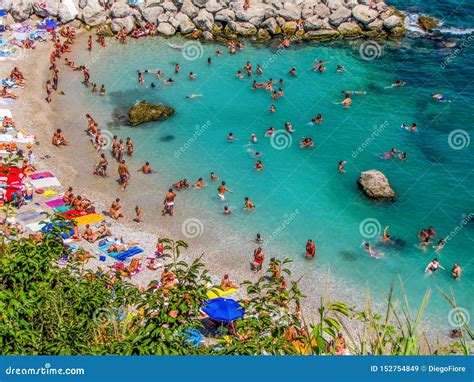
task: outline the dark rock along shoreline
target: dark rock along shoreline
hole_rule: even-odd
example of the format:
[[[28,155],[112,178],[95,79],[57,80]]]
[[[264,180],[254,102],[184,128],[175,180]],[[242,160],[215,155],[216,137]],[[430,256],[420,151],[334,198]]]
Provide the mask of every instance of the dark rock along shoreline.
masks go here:
[[[107,24],[114,33],[123,27],[129,34],[134,28],[144,26],[148,22],[157,25],[158,34],[167,36],[180,35],[212,41],[226,41],[248,36],[262,43],[269,41],[273,38],[291,37],[296,40],[329,40],[344,38],[364,37],[374,39],[383,39],[404,35],[405,31],[403,14],[395,8],[386,4],[383,0],[250,0],[250,7],[244,10],[244,0],[133,0],[137,5],[130,5],[127,0],[104,0],[90,0],[0,0],[0,9],[6,10],[16,22],[20,22],[28,19],[33,15],[43,18],[51,17],[56,18],[62,23],[70,23],[77,26],[82,24],[87,28]]]

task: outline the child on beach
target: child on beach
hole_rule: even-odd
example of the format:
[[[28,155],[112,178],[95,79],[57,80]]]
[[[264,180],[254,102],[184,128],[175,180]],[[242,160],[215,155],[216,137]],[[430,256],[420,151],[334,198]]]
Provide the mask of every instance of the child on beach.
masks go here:
[[[138,223],[142,222],[143,220],[143,210],[138,206],[135,207],[135,212],[136,216],[133,220]]]

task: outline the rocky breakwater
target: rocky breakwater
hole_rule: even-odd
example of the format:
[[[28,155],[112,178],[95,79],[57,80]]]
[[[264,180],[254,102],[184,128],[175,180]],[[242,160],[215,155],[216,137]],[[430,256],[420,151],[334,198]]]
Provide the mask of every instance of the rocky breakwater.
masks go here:
[[[228,40],[244,37],[250,37],[260,42],[268,41],[273,38],[290,37],[301,40],[323,40],[347,37],[385,38],[404,34],[404,22],[402,13],[382,0],[250,0],[250,8],[244,9],[244,0],[135,0],[136,5],[131,5],[125,0],[109,0],[109,6],[105,9],[103,0],[0,0],[0,9],[5,9],[15,21],[23,21],[34,15],[44,18],[53,17],[66,24],[77,20],[90,27],[108,24],[114,33],[123,27],[129,34],[135,27],[141,27],[148,23],[156,24],[159,33],[168,36],[179,34],[189,37],[199,37],[209,40]]]

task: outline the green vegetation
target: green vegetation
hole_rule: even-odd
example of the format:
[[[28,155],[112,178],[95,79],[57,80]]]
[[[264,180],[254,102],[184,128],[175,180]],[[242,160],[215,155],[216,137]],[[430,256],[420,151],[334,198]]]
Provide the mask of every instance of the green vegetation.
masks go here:
[[[304,297],[295,280],[289,281],[287,288],[281,288],[281,279],[275,278],[271,269],[255,283],[247,281],[241,284],[248,296],[240,302],[246,309],[245,318],[236,321],[231,335],[225,326],[209,327],[200,317],[199,310],[206,298],[208,272],[198,257],[191,263],[182,262],[182,251],[188,247],[185,242],[164,239],[166,267],[175,274],[179,282],[177,286],[166,289],[158,288],[156,282],[141,290],[119,275],[102,270],[86,270],[77,253],[73,255],[57,238],[61,231],[56,228],[37,243],[33,238],[0,237],[0,347],[3,355],[48,354],[67,355],[71,354],[176,355],[206,355],[311,354],[315,355],[332,354],[340,351],[344,341],[337,338],[339,332],[346,338],[348,350],[351,354],[403,355],[434,354],[469,354],[472,332],[466,324],[459,329],[460,336],[452,346],[435,350],[428,348],[420,334],[419,328],[421,317],[431,295],[428,291],[415,317],[411,315],[406,298],[399,310],[393,296],[393,286],[389,292],[385,317],[373,312],[369,296],[364,310],[359,312],[343,303],[331,301],[325,292],[318,309],[319,317],[316,323],[307,322],[299,311],[300,302]],[[197,329],[205,333],[204,343],[194,348],[185,340],[189,329]],[[286,267],[290,260],[276,263],[281,269],[285,279],[291,279],[291,273]],[[363,329],[357,336],[350,328],[354,322]],[[68,255],[67,265],[60,267],[59,260]],[[444,295],[455,309],[454,299]]]

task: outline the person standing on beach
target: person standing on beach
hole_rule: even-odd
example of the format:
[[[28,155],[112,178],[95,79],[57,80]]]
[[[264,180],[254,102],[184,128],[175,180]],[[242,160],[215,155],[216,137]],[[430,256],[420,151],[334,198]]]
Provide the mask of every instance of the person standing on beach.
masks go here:
[[[120,181],[122,186],[122,191],[124,191],[126,189],[130,175],[128,168],[125,163],[125,160],[122,160],[120,164],[119,163],[118,172],[120,177]]]
[[[46,83],[46,89],[47,95],[46,99],[48,103],[51,103],[51,97],[52,91],[51,82],[49,79]]]
[[[123,139],[120,139],[116,149],[117,153],[117,158],[116,158],[118,162],[121,162],[123,158],[123,154],[124,150],[123,145]]]
[[[170,217],[171,216],[173,216],[174,204],[174,200],[176,196],[177,195],[173,192],[172,188],[170,188],[164,200],[164,205],[162,213],[162,214],[164,217],[169,210]]]
[[[262,268],[262,267],[264,260],[265,255],[261,247],[259,247],[255,249],[254,254],[253,266],[254,270],[255,273],[259,272]]]
[[[92,51],[92,45],[93,43],[92,36],[89,36],[88,38],[87,47],[88,51]]]
[[[85,65],[83,68],[84,82],[84,84],[87,86],[89,86],[89,82],[90,76],[89,70]]]
[[[95,175],[104,176],[104,178],[107,174],[107,168],[108,162],[106,158],[104,153],[103,152],[100,156],[100,159],[98,164],[95,169],[94,173]]]
[[[127,137],[126,141],[126,145],[127,155],[132,156],[134,151],[134,147],[133,142],[131,139],[132,138]]]

